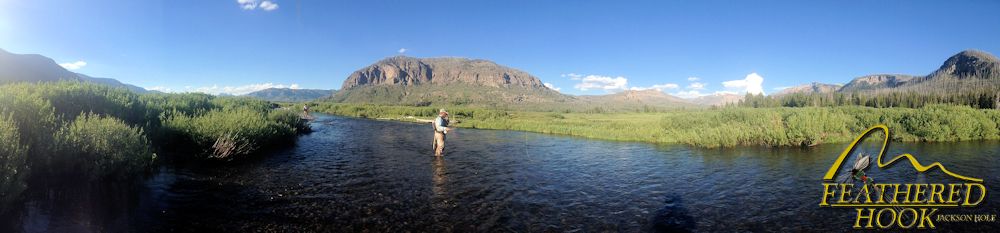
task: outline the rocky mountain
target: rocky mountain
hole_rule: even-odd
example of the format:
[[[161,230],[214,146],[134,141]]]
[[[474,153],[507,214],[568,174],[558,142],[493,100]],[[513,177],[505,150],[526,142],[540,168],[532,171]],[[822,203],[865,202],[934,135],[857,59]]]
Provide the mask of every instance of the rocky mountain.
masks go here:
[[[525,72],[499,65],[491,61],[478,59],[452,58],[417,58],[402,56],[396,56],[379,61],[374,64],[354,72],[343,82],[342,89],[349,89],[362,86],[397,85],[408,86],[427,84],[441,85],[446,84],[463,84],[501,88],[519,87],[524,88],[544,88],[543,83],[537,78]]]
[[[716,93],[708,95],[701,96],[690,99],[688,101],[694,104],[708,106],[721,106],[733,103],[737,103],[745,97],[743,95],[726,93]]]
[[[412,105],[447,104],[460,105],[464,104],[489,106],[551,103],[562,103],[574,101],[574,97],[563,94],[545,87],[539,79],[523,71],[503,66],[487,60],[458,58],[417,58],[402,56],[397,56],[384,59],[352,73],[342,84],[342,88],[331,99],[338,102],[395,104]]]
[[[15,82],[50,82],[64,80],[90,82],[112,86],[125,88],[138,93],[146,93],[148,91],[140,87],[122,83],[116,80],[108,78],[97,78],[69,71],[57,64],[53,59],[37,54],[16,54],[0,49],[0,84]]]
[[[815,82],[809,84],[791,87],[783,89],[771,95],[778,96],[796,93],[810,94],[827,93],[832,93],[836,92],[842,88],[842,85],[836,84],[827,84]]]
[[[951,93],[971,91],[980,91],[986,89],[1000,89],[1000,59],[993,55],[986,52],[974,50],[966,50],[952,56],[945,61],[937,70],[925,76],[897,75],[872,75],[856,78],[838,91],[848,93],[858,92],[865,93],[880,93],[902,91],[913,91],[923,93]]]
[[[916,76],[896,74],[877,74],[875,75],[869,75],[856,78],[851,81],[842,87],[839,91],[846,92],[873,90],[888,88],[893,88],[905,85],[907,83],[917,78]]]
[[[308,89],[273,88],[270,88],[253,92],[244,95],[270,101],[287,102],[297,102],[310,101],[323,98],[331,97],[336,91],[334,90]]]
[[[964,79],[969,78],[992,79],[1000,79],[1000,59],[993,55],[983,51],[973,50],[965,50],[951,57],[937,70],[928,76],[930,78],[949,78]]]

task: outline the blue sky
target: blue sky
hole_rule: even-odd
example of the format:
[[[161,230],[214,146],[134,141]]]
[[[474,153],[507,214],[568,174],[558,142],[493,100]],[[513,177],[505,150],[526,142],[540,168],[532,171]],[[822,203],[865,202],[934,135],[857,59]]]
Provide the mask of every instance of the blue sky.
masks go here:
[[[673,94],[689,97],[723,91],[772,93],[778,88],[813,82],[844,83],[857,76],[876,73],[928,74],[948,57],[964,49],[978,49],[993,53],[1000,52],[1000,1],[603,1],[368,1],[236,0],[107,1],[0,0],[0,48],[17,53],[41,53],[61,63],[76,64],[75,71],[160,90],[240,93],[270,86],[336,89],[350,73],[383,58],[400,54],[418,57],[452,56],[487,59],[531,73],[567,94],[601,94],[628,89],[654,88]]]

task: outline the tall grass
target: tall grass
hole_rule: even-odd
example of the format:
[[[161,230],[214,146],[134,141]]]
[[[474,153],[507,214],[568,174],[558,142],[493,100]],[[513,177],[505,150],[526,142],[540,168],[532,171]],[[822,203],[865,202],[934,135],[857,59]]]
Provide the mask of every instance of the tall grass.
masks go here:
[[[274,113],[276,120],[269,117],[270,113],[257,111],[251,108],[242,107],[238,108],[219,109],[210,111],[205,114],[196,116],[178,115],[167,118],[164,122],[164,127],[171,133],[185,136],[181,139],[205,149],[212,158],[229,159],[233,156],[250,154],[264,146],[287,140],[296,134],[299,120],[296,114],[294,123],[287,114]]]
[[[877,124],[887,124],[892,131],[894,140],[911,141],[954,141],[991,139],[1000,139],[1000,110],[975,109],[967,106],[929,105],[921,108],[875,108],[855,106],[791,108],[726,108],[670,111],[645,113],[582,113],[507,111],[485,109],[461,108],[451,111],[457,127],[514,130],[571,135],[602,139],[662,143],[680,143],[703,147],[729,147],[741,145],[784,146],[804,146],[824,143],[849,141],[861,131]],[[429,107],[388,106],[317,103],[314,109],[334,114],[358,117],[398,119],[406,120],[405,116],[424,117],[434,117],[436,109]]]

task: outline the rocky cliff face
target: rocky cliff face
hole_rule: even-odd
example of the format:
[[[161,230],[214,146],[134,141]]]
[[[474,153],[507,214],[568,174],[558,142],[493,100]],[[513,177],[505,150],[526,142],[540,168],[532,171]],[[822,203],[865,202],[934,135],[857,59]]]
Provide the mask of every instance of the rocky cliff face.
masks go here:
[[[856,78],[841,88],[840,91],[844,92],[868,90],[886,88],[894,88],[906,84],[915,79],[915,76],[908,75],[886,74],[878,74],[874,75],[869,75]]]
[[[488,60],[476,60],[461,58],[415,58],[403,56],[397,56],[388,58],[354,72],[344,82],[341,88],[346,89],[362,86],[397,85],[408,86],[428,84],[461,84],[504,88],[511,87],[544,88],[543,83],[537,78],[525,72],[502,66]]]

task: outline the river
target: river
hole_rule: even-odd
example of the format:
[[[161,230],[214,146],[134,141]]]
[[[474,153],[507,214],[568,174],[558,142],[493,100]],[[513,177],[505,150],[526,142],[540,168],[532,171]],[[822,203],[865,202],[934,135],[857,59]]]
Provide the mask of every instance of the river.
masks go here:
[[[821,178],[846,145],[832,144],[806,148],[758,148],[700,149],[687,146],[607,141],[512,131],[460,129],[449,135],[445,158],[435,158],[431,149],[431,129],[430,125],[357,119],[320,115],[311,125],[315,132],[301,136],[295,145],[254,158],[225,165],[165,165],[139,188],[102,188],[56,191],[30,197],[25,212],[12,221],[16,230],[28,232],[57,231],[227,232],[262,231],[420,231],[425,232],[522,231],[702,231],[847,231],[854,224],[855,210],[818,207],[822,192]],[[939,161],[954,172],[983,178],[991,195],[1000,192],[1000,142],[961,142],[957,143],[892,143],[889,155],[912,153],[924,163]],[[906,166],[896,166],[882,171],[872,171],[872,177],[923,182],[945,179],[942,174],[931,172],[919,174]],[[938,223],[940,230],[997,231],[998,223],[958,224]],[[997,214],[1000,200],[993,195],[970,212]]]

